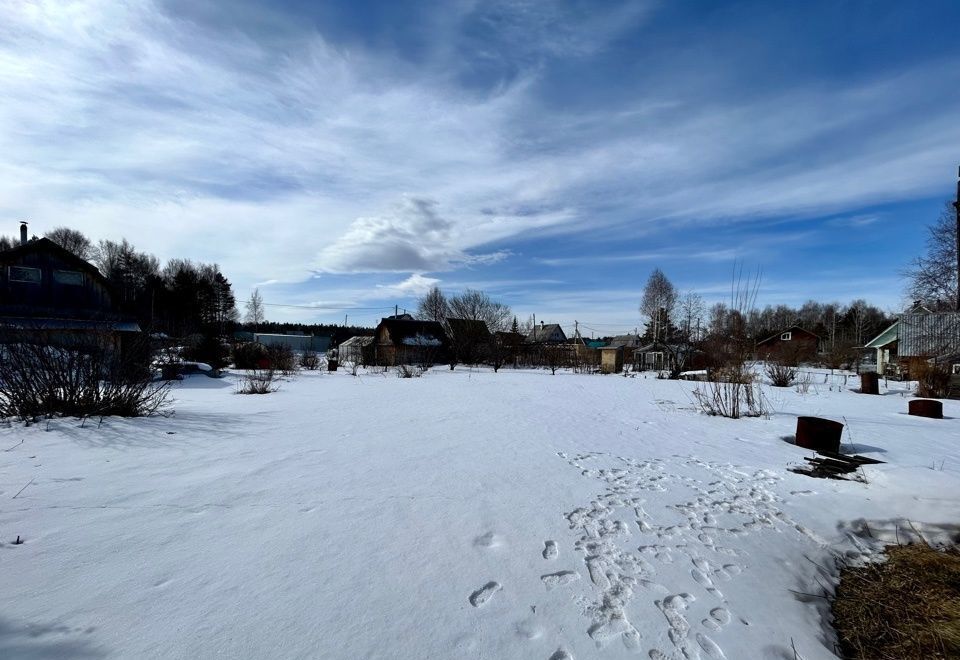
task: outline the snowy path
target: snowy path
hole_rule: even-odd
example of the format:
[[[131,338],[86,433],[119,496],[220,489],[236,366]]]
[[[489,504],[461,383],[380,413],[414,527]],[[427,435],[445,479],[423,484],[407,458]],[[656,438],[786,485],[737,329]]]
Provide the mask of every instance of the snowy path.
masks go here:
[[[792,656],[791,639],[806,660],[832,657],[815,602],[803,602],[791,590],[816,593],[831,552],[868,552],[871,535],[904,533],[894,520],[908,517],[930,533],[952,533],[960,505],[960,403],[946,402],[944,421],[908,418],[901,396],[864,397],[845,390],[802,396],[789,390],[775,393],[776,414],[770,419],[732,421],[705,417],[689,408],[689,383],[536,372],[473,373],[432,370],[421,380],[308,373],[267,397],[236,396],[231,382],[194,379],[178,390],[174,417],[85,424],[70,419],[0,431],[0,658],[524,658],[779,659]],[[858,448],[889,463],[867,471],[870,484],[818,481],[785,471],[805,453],[780,439],[792,433],[797,413],[848,418]]]

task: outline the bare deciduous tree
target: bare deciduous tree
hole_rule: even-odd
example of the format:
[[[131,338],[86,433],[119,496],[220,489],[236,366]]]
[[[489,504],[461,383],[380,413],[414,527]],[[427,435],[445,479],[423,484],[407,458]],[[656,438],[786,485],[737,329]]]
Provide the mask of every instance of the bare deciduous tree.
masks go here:
[[[93,257],[94,249],[92,241],[81,232],[77,230],[64,226],[59,226],[47,232],[45,237],[82,259],[89,260]]]
[[[246,304],[246,308],[245,321],[253,326],[255,331],[258,330],[260,324],[264,322],[265,318],[264,305],[262,297],[258,289],[255,288]]]
[[[710,308],[708,321],[709,329],[709,333],[714,336],[723,336],[728,322],[729,311],[726,304],[722,302],[717,302]]]
[[[430,291],[418,300],[417,318],[421,320],[434,321],[442,323],[450,316],[450,310],[448,302],[445,296],[439,288],[434,285]]]
[[[657,268],[651,274],[644,289],[643,295],[639,309],[642,315],[648,319],[655,339],[659,339],[661,334],[666,331],[666,320],[663,316],[669,317],[673,312],[676,306],[678,298],[677,290],[661,270]]]
[[[948,201],[936,222],[928,227],[926,254],[917,258],[903,274],[910,279],[907,292],[911,299],[921,301],[936,311],[953,310],[957,303],[958,287],[957,270],[957,209]]]
[[[489,332],[505,331],[510,325],[512,318],[512,313],[510,307],[502,303],[494,301],[484,292],[470,289],[466,289],[462,294],[452,297],[449,301],[450,316],[454,318],[485,321]]]
[[[698,294],[692,291],[686,293],[681,299],[679,305],[681,322],[683,323],[683,329],[686,339],[694,341],[699,340],[700,325],[701,325],[705,311],[705,306],[702,297]]]

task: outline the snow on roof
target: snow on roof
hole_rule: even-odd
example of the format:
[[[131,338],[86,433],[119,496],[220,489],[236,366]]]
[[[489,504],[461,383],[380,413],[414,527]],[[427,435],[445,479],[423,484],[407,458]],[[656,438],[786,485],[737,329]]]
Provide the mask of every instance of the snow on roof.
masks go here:
[[[411,320],[386,318],[381,321],[378,331],[382,327],[388,331],[390,339],[394,344],[416,345],[428,345],[419,340],[415,344],[411,344],[405,341],[409,338],[415,338],[419,336],[426,338],[431,338],[438,343],[430,345],[441,345],[446,342],[447,337],[442,325],[438,322],[434,321]]]
[[[442,341],[435,337],[418,334],[400,339],[402,344],[408,346],[428,346],[437,347],[442,345]]]
[[[367,346],[374,341],[374,337],[370,336],[353,336],[340,344],[340,347]]]

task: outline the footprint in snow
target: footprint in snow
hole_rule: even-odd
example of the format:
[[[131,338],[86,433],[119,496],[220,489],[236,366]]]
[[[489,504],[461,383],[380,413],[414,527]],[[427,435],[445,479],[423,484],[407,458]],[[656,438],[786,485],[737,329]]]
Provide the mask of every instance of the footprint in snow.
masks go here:
[[[709,562],[704,559],[697,557],[699,558],[692,558],[691,560],[695,567],[701,571],[706,572],[710,570],[710,566]]]
[[[718,632],[721,630],[721,626],[715,620],[708,618],[704,618],[701,623],[704,627],[714,632]]]
[[[503,543],[503,538],[499,535],[491,531],[475,538],[472,544],[476,547],[486,549],[492,549],[500,547]]]
[[[713,583],[711,579],[704,573],[698,568],[691,569],[691,575],[696,582],[705,588],[713,587]]]
[[[704,634],[697,633],[696,638],[699,645],[709,657],[715,660],[725,660],[726,657],[721,649],[714,641]]]
[[[501,591],[502,587],[498,582],[492,581],[475,591],[470,595],[469,600],[470,604],[475,607],[481,607],[487,603],[497,591]]]
[[[562,649],[558,649],[550,656],[549,660],[574,660],[572,655],[567,651]]]
[[[551,540],[545,541],[543,552],[542,550],[542,555],[544,559],[556,559],[558,555],[558,550],[556,542]]]
[[[574,571],[561,571],[556,573],[541,576],[542,581],[548,590],[552,590],[553,588],[570,584],[576,581],[580,580],[580,574]]]
[[[729,611],[721,607],[711,609],[710,613],[710,617],[714,620],[720,624],[725,625],[729,623],[731,619]]]
[[[725,581],[728,581],[732,579],[730,574],[726,571],[721,568],[713,571],[713,574],[717,577]]]

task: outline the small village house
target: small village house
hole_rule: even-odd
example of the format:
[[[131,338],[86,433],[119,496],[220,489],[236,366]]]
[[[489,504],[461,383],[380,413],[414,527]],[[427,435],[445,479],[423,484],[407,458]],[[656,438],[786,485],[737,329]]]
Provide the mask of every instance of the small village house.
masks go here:
[[[779,361],[794,365],[815,361],[820,345],[820,337],[816,334],[797,325],[793,325],[778,332],[756,343],[756,351],[757,359],[768,361]]]
[[[916,307],[912,310],[902,315],[897,323],[897,361],[901,378],[912,379],[911,374],[916,374],[923,363],[938,363],[951,371],[960,371],[960,316],[960,312],[933,312]]]
[[[526,343],[540,344],[544,343],[551,344],[561,344],[567,342],[567,338],[563,330],[559,324],[544,324],[542,321],[539,326],[535,325],[527,336]]]
[[[375,331],[373,347],[375,364],[385,366],[406,364],[431,365],[446,359],[449,343],[444,328],[439,322],[390,317],[382,319]]]
[[[119,356],[140,332],[137,321],[119,312],[112,288],[96,267],[46,238],[27,240],[27,224],[22,222],[20,244],[11,249],[0,252],[0,341],[35,341],[54,346],[73,347],[94,347],[107,350]]]

